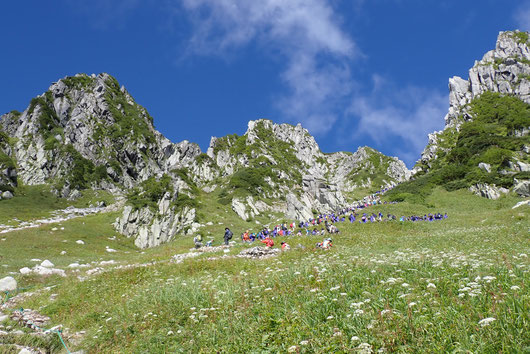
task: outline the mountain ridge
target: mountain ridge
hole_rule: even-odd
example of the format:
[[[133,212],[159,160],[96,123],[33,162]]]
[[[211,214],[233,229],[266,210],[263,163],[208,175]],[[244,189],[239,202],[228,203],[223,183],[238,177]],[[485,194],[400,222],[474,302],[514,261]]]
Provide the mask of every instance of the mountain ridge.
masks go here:
[[[136,238],[138,247],[154,246],[172,239],[177,233],[196,233],[201,227],[201,197],[210,193],[220,194],[215,202],[246,220],[276,210],[293,219],[307,219],[317,212],[329,212],[345,206],[353,198],[343,195],[360,188],[376,190],[406,180],[410,174],[404,163],[396,158],[389,158],[372,149],[360,148],[355,152],[322,153],[314,138],[301,125],[279,124],[263,119],[249,121],[247,131],[241,136],[212,137],[207,152],[202,152],[199,146],[186,140],[174,144],[153,127],[153,119],[113,76],[103,73],[98,75],[79,74],[61,79],[51,85],[45,93],[33,99],[22,113],[12,112],[0,117],[1,131],[10,138],[2,145],[4,160],[12,159],[11,170],[4,169],[2,184],[14,191],[17,185],[8,186],[7,181],[19,180],[22,185],[49,184],[59,197],[77,199],[85,189],[102,189],[127,198],[126,207],[114,225],[121,233]]]

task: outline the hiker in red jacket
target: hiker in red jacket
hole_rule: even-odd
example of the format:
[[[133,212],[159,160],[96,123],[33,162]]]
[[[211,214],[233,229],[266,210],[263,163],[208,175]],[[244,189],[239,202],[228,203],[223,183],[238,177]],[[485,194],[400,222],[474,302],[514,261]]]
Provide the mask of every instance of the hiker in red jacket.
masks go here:
[[[268,247],[272,248],[274,245],[274,241],[270,238],[268,237],[263,240],[260,241],[265,244]]]

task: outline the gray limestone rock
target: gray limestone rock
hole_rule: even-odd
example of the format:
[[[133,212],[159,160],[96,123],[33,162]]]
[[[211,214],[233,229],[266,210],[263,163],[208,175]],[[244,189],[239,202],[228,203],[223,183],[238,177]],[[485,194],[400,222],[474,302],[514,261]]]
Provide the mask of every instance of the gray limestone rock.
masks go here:
[[[478,167],[483,170],[487,172],[488,173],[492,172],[491,171],[491,165],[486,163],[481,162],[481,163],[478,164]]]
[[[17,282],[13,277],[9,276],[0,279],[0,292],[13,291],[17,289]]]
[[[524,181],[516,181],[516,183],[513,189],[513,191],[522,197],[530,197],[530,181],[526,180],[522,180]]]
[[[1,195],[2,199],[9,199],[13,198],[13,194],[9,191],[4,191]]]
[[[498,199],[504,194],[508,194],[509,190],[501,187],[497,187],[494,185],[489,185],[484,183],[480,183],[474,185],[470,187],[470,191],[471,191],[477,195],[490,199]]]

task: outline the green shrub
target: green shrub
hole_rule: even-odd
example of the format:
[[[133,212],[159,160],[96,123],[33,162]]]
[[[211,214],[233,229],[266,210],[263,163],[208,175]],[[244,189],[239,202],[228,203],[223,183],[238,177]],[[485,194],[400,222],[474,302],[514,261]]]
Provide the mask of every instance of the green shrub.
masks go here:
[[[61,80],[64,83],[69,87],[71,88],[78,89],[87,88],[91,86],[94,82],[95,80],[85,74],[81,74],[83,75],[73,76],[67,77]]]
[[[174,191],[170,176],[164,174],[158,181],[154,176],[140,183],[138,187],[132,189],[130,193],[128,194],[127,199],[128,204],[132,205],[135,210],[140,208],[149,207],[153,210],[157,210],[157,203],[164,195],[167,192],[173,195]]]
[[[229,182],[229,188],[233,190],[238,189],[242,191],[247,191],[254,196],[258,196],[271,189],[270,185],[265,181],[265,177],[276,177],[271,168],[265,167],[260,167],[256,168],[242,168],[232,175]]]
[[[529,38],[529,34],[526,32],[514,32],[513,35],[518,43],[524,44],[528,44]]]
[[[15,168],[15,164],[12,158],[4,153],[0,151],[0,166],[4,168]]]
[[[64,153],[71,158],[71,165],[69,169],[69,174],[65,177],[64,182],[68,183],[73,188],[82,190],[90,187],[91,183],[100,181],[108,177],[105,166],[95,166],[93,162],[85,158],[70,144],[64,148]]]
[[[199,165],[204,163],[207,162],[212,162],[212,159],[205,153],[200,153],[196,158],[196,160]]]
[[[110,136],[113,140],[132,139],[135,141],[144,141],[148,143],[154,143],[155,137],[152,128],[152,118],[144,108],[134,102],[131,104],[127,101],[127,97],[121,90],[119,84],[115,78],[111,77],[106,81],[107,89],[105,95],[105,99],[109,107],[109,109],[116,123],[108,127],[103,125],[96,133],[101,136]]]
[[[432,186],[440,185],[449,190],[453,190],[465,188],[477,183],[495,184],[499,186],[510,187],[513,183],[513,177],[508,175],[500,175],[498,171],[505,168],[516,152],[520,152],[524,144],[530,144],[529,137],[515,137],[515,131],[530,126],[530,106],[517,98],[512,96],[503,96],[498,93],[486,92],[479,97],[473,100],[470,105],[473,120],[462,123],[458,132],[452,137],[453,145],[447,154],[439,154],[437,159],[433,161],[431,169],[426,175]],[[428,190],[418,186],[414,189],[407,184],[403,187],[399,186],[394,193],[402,193],[406,189],[413,189],[410,193],[424,193]],[[491,173],[487,173],[478,168],[480,161],[491,165]],[[409,182],[412,186],[422,184],[423,179],[417,174],[417,180]]]

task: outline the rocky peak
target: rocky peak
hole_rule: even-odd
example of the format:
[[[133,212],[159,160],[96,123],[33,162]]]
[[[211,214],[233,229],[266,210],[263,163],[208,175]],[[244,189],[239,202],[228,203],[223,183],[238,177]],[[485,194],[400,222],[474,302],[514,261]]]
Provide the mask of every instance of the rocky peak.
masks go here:
[[[153,128],[153,120],[145,108],[137,104],[129,93],[109,74],[103,73],[98,75],[79,74],[61,79],[51,85],[45,93],[33,99],[27,109],[18,116],[8,114],[1,119],[2,129],[17,140],[13,147],[13,156],[18,163],[19,178],[26,184],[51,183],[71,189],[94,187],[107,189],[128,188],[154,175],[160,175],[171,169],[190,163],[196,155],[201,153],[198,145],[185,141],[174,145]]]
[[[498,92],[505,94],[515,95],[525,102],[530,103],[530,53],[528,32],[509,31],[500,32],[496,44],[496,48],[486,53],[480,61],[475,61],[474,65],[469,71],[469,79],[465,80],[459,77],[454,77],[449,80],[450,100],[450,108],[445,120],[448,126],[455,125],[459,122],[458,117],[463,114],[465,120],[470,118],[465,111],[465,107],[471,100],[487,91]]]
[[[530,41],[528,32],[513,31],[499,32],[495,49],[486,53],[481,60],[475,62],[473,66],[469,71],[469,76],[467,80],[456,76],[449,79],[449,109],[445,119],[445,131],[458,128],[464,121],[473,119],[469,111],[469,105],[471,101],[486,92],[496,92],[506,95],[512,95],[530,104]],[[444,152],[448,148],[443,136],[450,133],[441,131],[429,134],[429,142],[422,154],[420,162],[429,166],[431,160],[436,157],[441,148]]]
[[[285,142],[289,142],[294,149],[297,158],[307,164],[312,164],[314,161],[314,157],[320,153],[320,149],[313,136],[310,135],[307,129],[303,128],[300,123],[295,126],[288,124],[276,124],[269,120],[263,119],[253,121],[249,121],[247,130],[245,134],[247,138],[247,144],[254,144],[260,140],[260,135],[269,135],[277,139]]]

